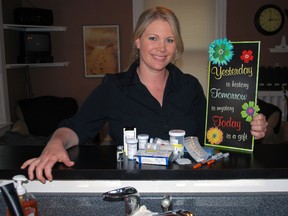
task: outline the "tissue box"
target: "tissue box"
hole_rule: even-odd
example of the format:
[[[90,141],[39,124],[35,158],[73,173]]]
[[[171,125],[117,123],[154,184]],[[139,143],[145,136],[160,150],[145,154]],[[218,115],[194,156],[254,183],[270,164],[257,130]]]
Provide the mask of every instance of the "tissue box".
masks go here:
[[[151,149],[148,149],[144,150],[138,150],[136,154],[134,156],[139,164],[144,164],[163,165],[168,165],[169,163],[169,157],[171,156],[172,152],[173,151],[163,150],[157,150]]]

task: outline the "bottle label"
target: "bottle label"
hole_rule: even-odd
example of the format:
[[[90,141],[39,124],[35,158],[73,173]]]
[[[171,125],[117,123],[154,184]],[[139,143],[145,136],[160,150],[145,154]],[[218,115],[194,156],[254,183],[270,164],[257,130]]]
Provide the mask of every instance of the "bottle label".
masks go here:
[[[133,160],[135,159],[134,156],[136,154],[137,150],[137,143],[132,143],[134,144],[131,143],[129,144],[128,145],[128,159]]]
[[[27,207],[23,209],[24,213],[25,216],[35,216],[35,208]]]
[[[138,146],[139,144],[139,149],[146,149],[147,147],[147,140],[143,140],[139,139]]]

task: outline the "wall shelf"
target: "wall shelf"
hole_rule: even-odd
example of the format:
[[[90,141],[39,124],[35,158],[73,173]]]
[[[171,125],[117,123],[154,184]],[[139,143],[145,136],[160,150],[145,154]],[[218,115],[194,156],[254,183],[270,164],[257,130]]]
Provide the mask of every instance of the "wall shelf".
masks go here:
[[[281,44],[276,46],[273,48],[269,48],[270,52],[273,53],[287,53],[288,51],[288,47],[286,43],[286,36],[282,36],[281,43]]]
[[[67,27],[65,26],[46,26],[32,25],[28,25],[10,24],[3,24],[3,28],[5,29],[18,31],[33,32],[44,32],[61,31],[66,31],[67,29]]]
[[[286,48],[271,48],[269,49],[271,53],[287,53],[288,51],[288,47],[284,47]]]
[[[69,64],[69,62],[55,62],[51,63],[38,63],[22,64],[6,64],[6,69],[20,68],[27,67],[32,67],[30,68],[35,67],[57,67],[68,66]]]
[[[68,27],[64,26],[48,26],[34,25],[30,25],[10,24],[3,24],[3,29],[10,30],[18,31],[23,32],[55,32],[66,31]],[[20,68],[29,67],[57,67],[68,66],[69,64],[69,62],[53,62],[49,63],[22,63],[6,64],[6,69]]]

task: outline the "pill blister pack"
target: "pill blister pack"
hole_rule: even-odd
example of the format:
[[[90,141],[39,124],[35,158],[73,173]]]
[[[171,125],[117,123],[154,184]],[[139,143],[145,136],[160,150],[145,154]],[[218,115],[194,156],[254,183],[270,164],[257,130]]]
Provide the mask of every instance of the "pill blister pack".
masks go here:
[[[184,145],[186,149],[189,154],[196,162],[200,162],[204,160],[207,160],[211,155],[203,149],[199,142],[197,137],[189,136],[190,137],[185,137],[184,141]]]

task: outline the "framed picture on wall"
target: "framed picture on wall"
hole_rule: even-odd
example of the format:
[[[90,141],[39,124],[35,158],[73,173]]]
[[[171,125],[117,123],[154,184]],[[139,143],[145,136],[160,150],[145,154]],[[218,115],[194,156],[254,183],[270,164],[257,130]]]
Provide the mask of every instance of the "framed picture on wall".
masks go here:
[[[119,35],[119,25],[101,25],[99,26],[83,26],[83,37],[84,55],[85,77],[102,77],[106,74],[111,74],[120,72],[120,58]]]

